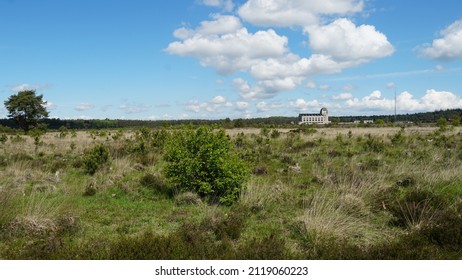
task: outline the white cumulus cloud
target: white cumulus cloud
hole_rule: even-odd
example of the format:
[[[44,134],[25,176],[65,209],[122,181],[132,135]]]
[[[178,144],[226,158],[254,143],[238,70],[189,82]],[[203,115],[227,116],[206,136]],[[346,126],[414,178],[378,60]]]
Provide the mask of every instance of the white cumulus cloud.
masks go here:
[[[404,91],[397,96],[397,107],[400,112],[419,112],[440,110],[458,108],[462,107],[462,99],[453,93],[445,91],[439,91],[432,89],[426,91],[425,95],[420,98],[415,98],[411,93]],[[345,101],[344,107],[360,111],[374,111],[393,112],[395,104],[394,98],[385,98],[380,91],[374,91],[369,95],[362,98],[363,99],[353,98]]]
[[[238,13],[243,19],[257,26],[277,26],[281,27],[300,26],[304,27],[310,25],[317,24],[323,15],[345,15],[362,11],[364,4],[362,0],[276,0],[249,0],[239,8]]]
[[[289,103],[289,107],[295,109],[296,111],[303,112],[315,111],[322,107],[320,103],[316,100],[307,101],[301,98],[294,101],[292,101]]]
[[[75,110],[80,111],[90,110],[95,108],[95,105],[88,103],[81,103],[77,105],[74,108]]]
[[[216,104],[221,104],[226,103],[226,98],[222,96],[216,96],[212,99],[211,103]]]
[[[323,26],[309,27],[307,31],[310,37],[310,46],[315,52],[330,56],[337,61],[350,61],[352,65],[357,64],[364,63],[374,59],[389,56],[394,52],[394,48],[383,33],[377,31],[374,26],[368,25],[363,25],[357,26],[348,19],[342,18],[334,21],[333,23]]]
[[[11,88],[11,89],[13,92],[17,92],[29,90],[35,90],[35,87],[34,87],[30,85],[25,83],[26,84],[23,84],[17,85]]]
[[[268,103],[264,101],[261,101],[256,104],[257,111],[260,112],[265,112],[273,110],[284,107],[285,106],[281,103]]]
[[[217,15],[213,16],[214,20],[210,21],[202,21],[200,25],[197,29],[190,29],[183,27],[178,29],[174,31],[174,36],[180,39],[185,39],[196,36],[219,35],[228,34],[236,31],[242,28],[242,25],[240,19],[234,16],[230,15]]]
[[[357,26],[350,20],[345,18],[335,19],[335,18],[361,12],[364,6],[364,0],[248,0],[237,9],[237,15],[212,15],[210,20],[201,22],[197,28],[180,28],[174,31],[174,35],[178,40],[169,44],[165,51],[169,54],[196,58],[203,67],[212,67],[220,74],[229,74],[239,72],[250,74],[250,78],[235,77],[233,83],[238,93],[244,101],[274,97],[281,92],[294,90],[316,75],[339,73],[345,69],[391,55],[395,50],[385,35],[370,25]],[[273,29],[250,31],[241,20],[254,25],[269,27],[285,27],[300,26],[299,32],[309,36],[309,44],[311,55],[303,57],[293,53],[289,48],[289,38],[279,34]],[[209,6],[221,7],[228,1],[220,0],[202,0],[202,3]],[[307,84],[307,87],[317,88],[315,82]]]
[[[190,101],[185,104],[185,108],[187,111],[197,113],[205,111],[210,112],[217,112],[222,108],[231,107],[235,106],[230,102],[228,102],[225,97],[221,96],[214,96],[210,101],[206,102],[200,102],[196,100],[194,100]]]
[[[420,48],[420,53],[426,57],[433,59],[442,60],[454,60],[462,58],[462,20],[456,21],[440,32],[440,35],[443,37],[434,40],[431,45],[424,46]]]
[[[353,95],[350,93],[342,93],[338,95],[334,95],[332,98],[335,100],[347,100],[353,98]]]
[[[225,9],[226,11],[230,11],[233,10],[234,6],[234,4],[232,0],[202,0],[203,5],[214,7],[217,7]]]
[[[238,18],[231,16],[221,16],[210,22],[204,23],[196,30],[185,30],[184,28],[175,31],[175,35],[179,38],[184,40],[170,43],[166,50],[170,54],[193,57],[199,60],[200,64],[205,67],[213,67],[220,73],[224,74],[247,69],[260,60],[272,57],[280,57],[287,53],[287,47],[288,41],[287,37],[278,35],[274,30],[259,31],[250,34],[246,28],[238,28],[237,22]],[[235,22],[230,25],[230,21]]]

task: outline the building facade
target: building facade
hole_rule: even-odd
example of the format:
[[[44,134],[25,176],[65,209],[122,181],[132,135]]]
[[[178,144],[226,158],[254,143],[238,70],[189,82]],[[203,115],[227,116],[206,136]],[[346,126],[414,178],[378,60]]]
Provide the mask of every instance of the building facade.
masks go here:
[[[309,124],[307,125],[314,124],[328,124],[329,122],[328,111],[326,108],[322,108],[319,114],[299,114],[299,124]]]

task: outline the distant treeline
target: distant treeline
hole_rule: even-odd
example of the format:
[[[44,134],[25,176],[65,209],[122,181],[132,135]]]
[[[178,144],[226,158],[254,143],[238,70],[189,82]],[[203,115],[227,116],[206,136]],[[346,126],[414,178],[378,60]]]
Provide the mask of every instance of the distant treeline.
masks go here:
[[[48,129],[54,130],[63,127],[70,129],[111,129],[122,128],[145,127],[158,128],[185,125],[199,126],[204,125],[215,125],[226,128],[241,127],[258,127],[268,125],[278,127],[293,125],[297,124],[297,117],[270,117],[268,118],[240,119],[231,120],[230,118],[218,120],[203,120],[199,119],[181,120],[113,120],[109,119],[101,120],[83,120],[79,119],[75,120],[49,119],[44,119],[40,122],[46,125]],[[0,119],[0,126],[6,127],[14,129],[20,129],[13,119]]]
[[[219,120],[201,120],[197,119],[185,120],[113,120],[109,119],[101,120],[97,119],[93,120],[83,120],[79,119],[73,120],[51,119],[45,119],[41,122],[45,124],[48,129],[56,130],[62,127],[70,129],[110,129],[140,127],[148,127],[155,128],[176,126],[183,125],[191,125],[195,126],[204,125],[215,125],[226,128],[255,127],[271,126],[274,127],[288,127],[297,125],[298,121],[298,117],[270,117],[266,118],[236,119],[232,120],[228,118]],[[374,120],[372,121],[382,120],[386,123],[401,122],[410,122],[418,124],[423,123],[435,123],[442,118],[449,120],[460,120],[462,116],[462,109],[451,109],[432,112],[410,114],[392,115],[354,116],[330,117],[330,121],[334,124],[358,121],[362,122],[368,120]],[[13,119],[0,119],[0,127],[3,130],[19,128]]]
[[[443,110],[431,112],[418,113],[410,114],[402,114],[394,116],[395,115],[384,115],[362,116],[354,116],[332,117],[331,116],[330,121],[335,122],[349,122],[371,120],[375,121],[380,119],[386,123],[403,122],[410,122],[418,124],[423,123],[437,123],[439,119],[443,118],[449,121],[456,120],[460,120],[462,116],[462,109],[452,109],[448,110]]]

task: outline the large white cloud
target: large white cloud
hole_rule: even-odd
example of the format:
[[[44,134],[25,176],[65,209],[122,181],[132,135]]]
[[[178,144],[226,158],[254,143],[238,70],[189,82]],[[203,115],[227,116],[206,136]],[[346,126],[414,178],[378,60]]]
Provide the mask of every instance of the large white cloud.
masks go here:
[[[419,99],[414,97],[411,93],[405,91],[397,96],[397,107],[400,112],[415,112],[430,111],[459,108],[462,107],[462,99],[453,93],[445,91],[439,91],[432,89],[426,91],[426,94]],[[382,96],[381,91],[374,91],[369,95],[360,99],[356,98],[352,98],[346,101],[345,102],[344,107],[359,111],[372,111],[393,112],[395,104],[394,99],[388,99]]]
[[[392,111],[394,108],[394,99],[387,99],[383,97],[381,91],[373,91],[370,95],[366,96],[361,99],[355,98],[350,99],[345,102],[346,107],[352,109],[359,111]]]
[[[422,55],[432,59],[445,60],[453,60],[462,58],[462,20],[458,20],[439,33],[443,38],[435,39],[431,45],[422,47],[420,51]]]
[[[436,110],[445,109],[462,108],[462,99],[453,93],[445,91],[437,91],[433,89],[429,89],[431,90],[427,90],[426,94],[422,97],[420,102],[425,110]]]
[[[310,25],[318,23],[321,15],[344,15],[361,11],[364,5],[362,0],[249,0],[239,8],[238,13],[243,19],[253,24],[260,26],[280,26],[284,27],[295,26],[300,26],[304,27]]]
[[[299,112],[312,112],[310,111],[316,112],[320,108],[323,106],[316,100],[307,101],[301,98],[297,99],[297,100],[289,102],[289,107]]]
[[[315,52],[330,56],[337,61],[349,61],[354,64],[358,64],[370,61],[370,60],[391,55],[394,51],[394,48],[383,33],[377,31],[374,26],[366,25],[355,26],[355,24],[348,19],[342,18],[336,20],[330,24],[323,26],[319,26],[307,28],[307,31],[310,37],[310,47]]]
[[[343,18],[326,25],[321,24],[318,17],[323,16],[331,17],[359,12],[363,9],[364,4],[362,0],[284,0],[249,0],[239,8],[238,13],[243,19],[256,25],[273,26],[303,26],[299,31],[309,36],[309,45],[312,51],[310,56],[302,57],[291,52],[288,46],[288,37],[280,35],[272,29],[250,32],[235,15],[213,15],[211,21],[202,21],[196,29],[184,28],[175,29],[174,36],[180,40],[170,43],[165,50],[168,54],[195,57],[203,67],[212,67],[220,74],[229,74],[241,71],[250,74],[254,84],[241,78],[234,79],[234,85],[243,100],[249,100],[274,97],[280,92],[293,90],[303,84],[306,79],[316,75],[337,73],[347,68],[353,67],[392,54],[394,50],[385,35],[376,30],[374,26],[366,25],[357,26],[350,20]],[[202,3],[213,6],[220,5],[223,1],[211,0]]]
[[[184,40],[173,42],[167,47],[166,51],[171,54],[186,56],[191,56],[197,58],[203,66],[215,68],[218,72],[223,74],[248,69],[260,60],[271,57],[280,57],[285,55],[288,51],[287,47],[288,41],[287,37],[278,35],[274,30],[259,31],[250,34],[246,28],[240,28],[240,20],[232,16],[220,16],[213,21],[203,22],[199,28],[195,30],[189,30],[183,29],[175,31],[176,36]]]
[[[213,113],[220,111],[220,109],[227,107],[232,107],[235,105],[230,102],[228,102],[226,98],[222,96],[214,96],[210,101],[206,102],[200,102],[196,100],[194,100],[190,101],[185,104],[185,109],[190,112],[198,113],[204,110],[208,112]]]
[[[288,56],[283,59],[267,59],[251,66],[250,71],[253,77],[259,80],[278,79],[282,79],[288,77],[304,77],[316,74],[327,73],[333,73],[338,72],[342,69],[342,65],[333,60],[328,56],[315,54],[309,58],[301,58],[297,56]]]
[[[280,90],[290,90],[300,85],[306,77],[322,74],[338,73],[347,68],[356,66],[370,61],[379,58],[391,55],[394,51],[394,47],[389,43],[385,35],[377,31],[374,26],[364,25],[357,27],[350,20],[344,19],[339,19],[328,25],[324,26],[311,27],[306,30],[310,36],[310,46],[315,53],[308,58],[302,58],[293,54],[289,54],[283,57],[266,59],[253,64],[250,69],[252,76],[264,85],[279,85]],[[274,88],[273,86],[265,86],[266,89],[270,90]]]
[[[261,86],[248,84],[250,83],[249,82],[241,78],[237,78],[232,81],[236,90],[239,94],[243,100],[248,100],[261,99],[270,98],[274,96],[276,94],[265,92],[265,90]]]

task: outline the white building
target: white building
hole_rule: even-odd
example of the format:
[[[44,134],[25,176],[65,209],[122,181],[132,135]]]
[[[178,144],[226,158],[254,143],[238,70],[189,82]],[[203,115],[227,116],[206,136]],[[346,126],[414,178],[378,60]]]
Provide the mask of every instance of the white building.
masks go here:
[[[328,115],[328,111],[326,108],[322,108],[319,114],[299,114],[299,124],[328,124],[329,122]]]

